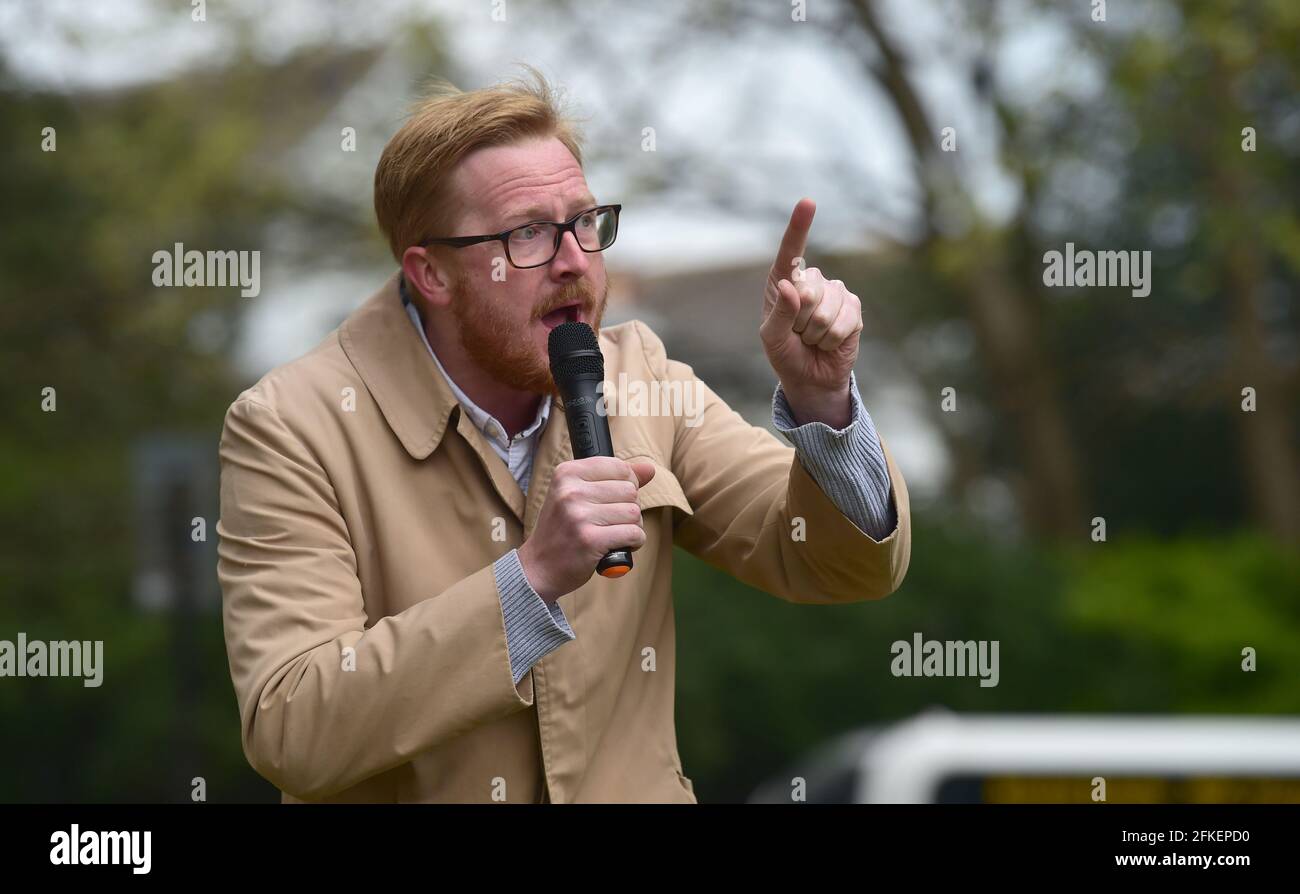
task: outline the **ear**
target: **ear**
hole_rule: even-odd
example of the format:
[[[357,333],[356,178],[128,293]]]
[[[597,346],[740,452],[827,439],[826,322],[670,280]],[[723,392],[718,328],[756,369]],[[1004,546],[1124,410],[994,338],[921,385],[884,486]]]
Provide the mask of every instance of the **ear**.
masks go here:
[[[414,292],[412,299],[416,300],[416,293],[434,307],[446,307],[450,305],[453,296],[454,272],[450,263],[442,260],[429,249],[416,246],[406,248],[402,258],[402,270],[408,284],[408,288]]]

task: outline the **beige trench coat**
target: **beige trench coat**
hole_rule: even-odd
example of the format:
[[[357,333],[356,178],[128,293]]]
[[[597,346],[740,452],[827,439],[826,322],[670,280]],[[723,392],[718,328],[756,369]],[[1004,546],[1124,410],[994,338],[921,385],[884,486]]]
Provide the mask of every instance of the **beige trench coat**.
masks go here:
[[[228,657],[240,712],[244,752],[253,767],[282,791],[284,802],[695,802],[692,782],[683,774],[674,727],[675,641],[671,576],[674,543],[753,586],[793,603],[842,603],[883,597],[900,586],[911,556],[906,484],[885,448],[899,525],[878,543],[842,515],[795,458],[794,450],[765,429],[750,425],[705,386],[703,417],[610,415],[609,424],[618,457],[655,463],[657,473],[639,495],[648,542],[634,554],[635,569],[621,579],[593,578],[559,600],[577,637],[544,657],[516,686],[512,681],[503,619],[491,563],[531,535],[557,463],[573,458],[562,408],[557,398],[540,443],[527,496],[458,405],[403,309],[395,276],[309,354],[272,371],[237,398],[227,413],[220,446],[219,574]],[[607,380],[696,382],[692,368],[667,358],[663,344],[642,322],[607,327],[600,334]],[[642,670],[647,647],[654,650],[654,670]],[[804,539],[793,536],[796,517],[804,519]]]

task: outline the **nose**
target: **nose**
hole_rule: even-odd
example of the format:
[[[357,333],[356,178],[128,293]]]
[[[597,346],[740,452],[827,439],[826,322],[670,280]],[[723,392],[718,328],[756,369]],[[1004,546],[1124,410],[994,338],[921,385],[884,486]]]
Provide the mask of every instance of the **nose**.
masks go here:
[[[550,277],[557,280],[577,279],[586,274],[590,266],[590,261],[586,252],[581,249],[574,234],[570,232],[564,232],[558,251],[550,265]]]

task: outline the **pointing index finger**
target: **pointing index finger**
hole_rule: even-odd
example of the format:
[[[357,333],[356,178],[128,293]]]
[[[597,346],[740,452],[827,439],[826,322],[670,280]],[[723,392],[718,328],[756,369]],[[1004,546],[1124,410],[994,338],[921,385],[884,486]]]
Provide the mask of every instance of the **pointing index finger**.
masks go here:
[[[800,199],[794,208],[779,249],[774,266],[774,270],[779,278],[791,279],[796,259],[805,256],[807,240],[817,205],[812,199],[806,197]]]

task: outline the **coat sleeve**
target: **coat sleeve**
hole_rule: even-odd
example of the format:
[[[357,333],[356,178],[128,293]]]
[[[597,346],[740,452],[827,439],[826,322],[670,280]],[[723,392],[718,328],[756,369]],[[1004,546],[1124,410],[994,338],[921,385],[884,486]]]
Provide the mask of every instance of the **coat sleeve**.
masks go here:
[[[398,614],[382,618],[369,627],[354,551],[326,470],[270,407],[243,397],[227,411],[220,446],[221,475],[218,564],[226,645],[240,712],[243,749],[252,767],[282,790],[302,800],[320,800],[409,760],[429,747],[533,704],[531,676],[513,683],[501,605],[492,566],[485,567]]]
[[[781,443],[773,433],[747,422],[696,376],[690,366],[667,358],[662,342],[643,324],[637,323],[647,363],[655,377],[699,390],[703,409],[694,416],[676,418],[671,467],[692,510],[675,528],[674,543],[748,584],[785,600],[800,603],[840,603],[882,598],[900,587],[910,560],[910,509],[905,482],[883,438],[879,441],[886,459],[897,523],[884,539],[876,541],[841,513],[798,460],[793,447]]]

